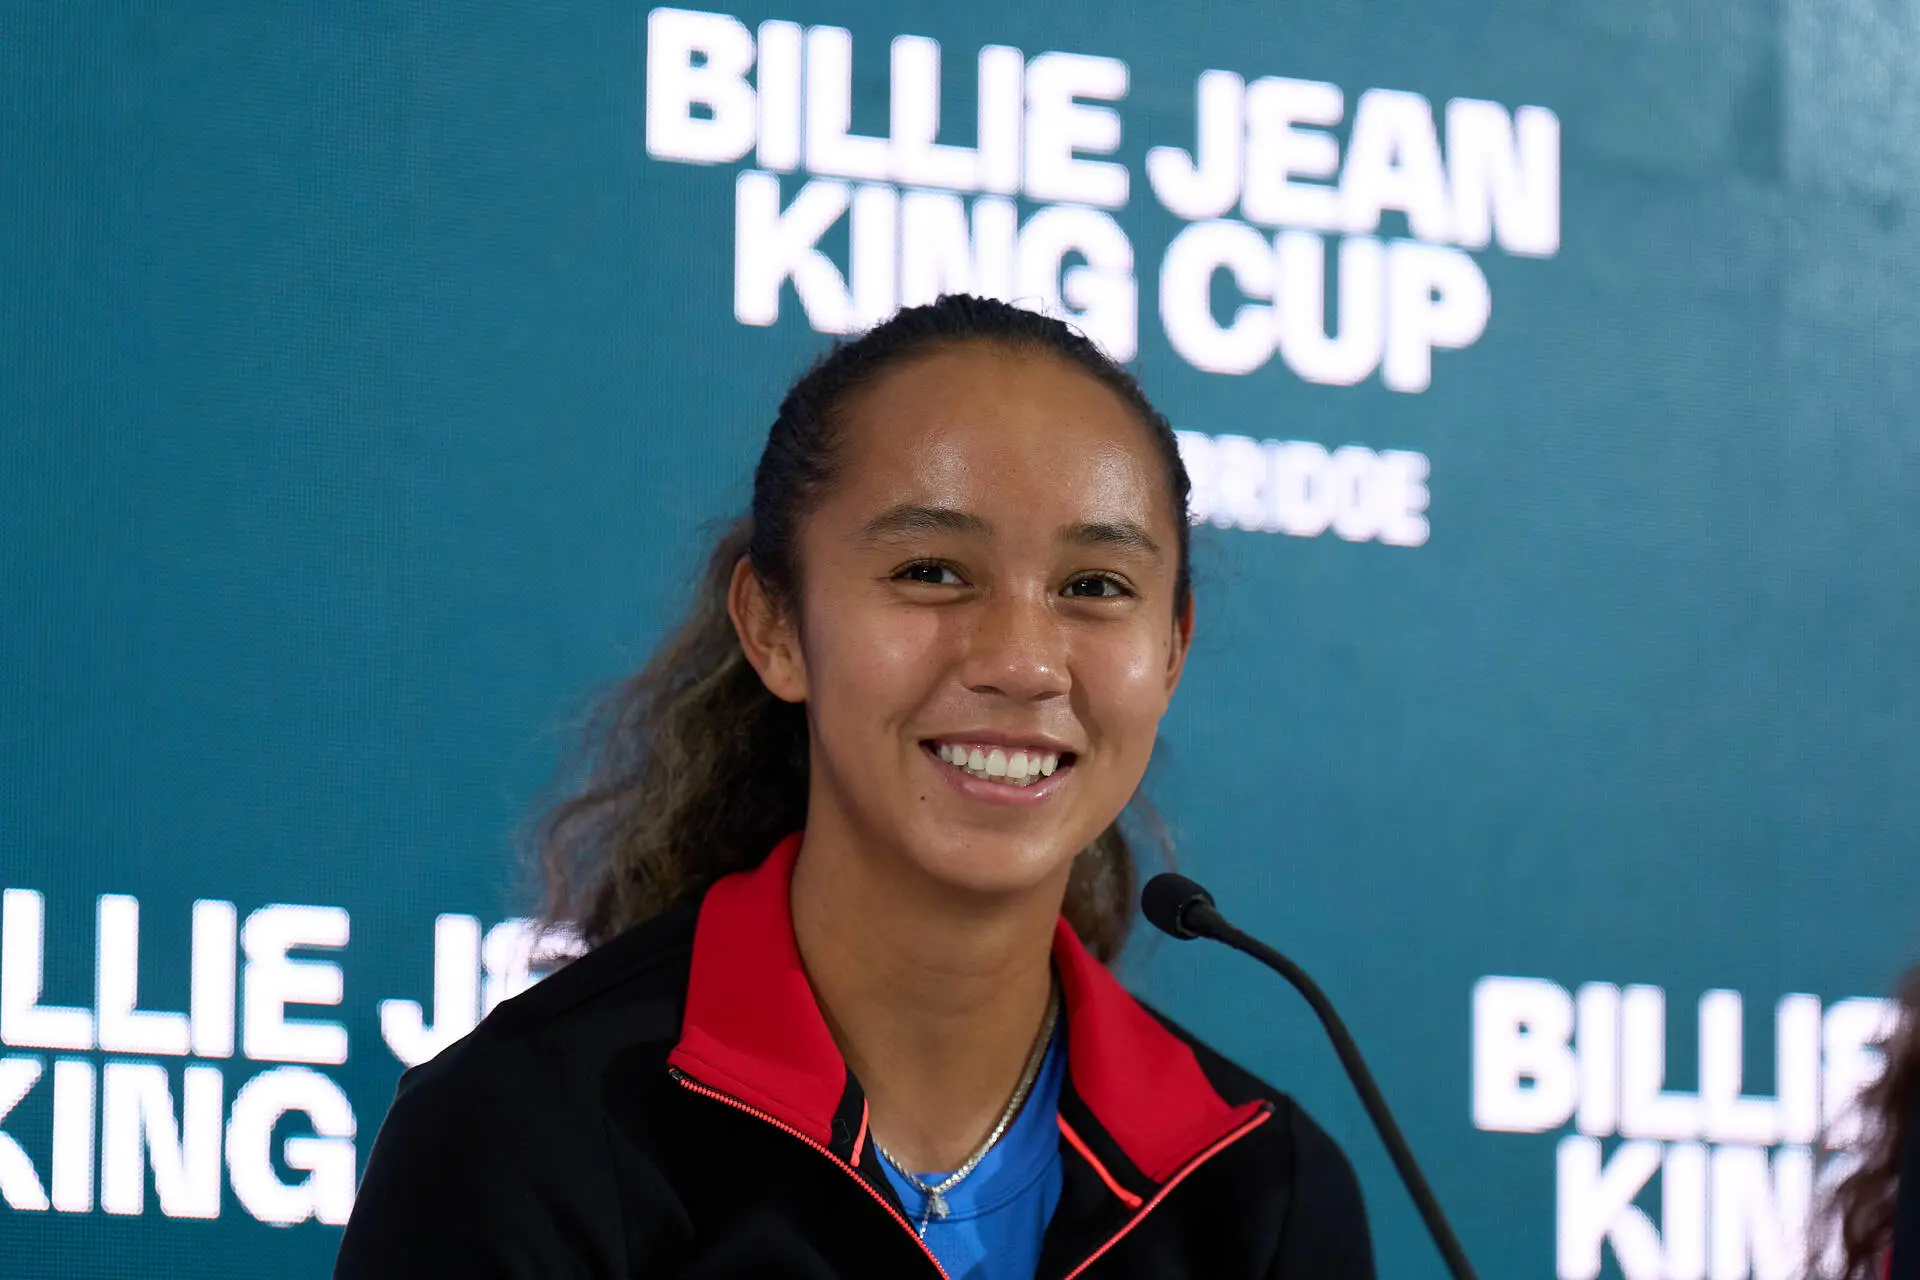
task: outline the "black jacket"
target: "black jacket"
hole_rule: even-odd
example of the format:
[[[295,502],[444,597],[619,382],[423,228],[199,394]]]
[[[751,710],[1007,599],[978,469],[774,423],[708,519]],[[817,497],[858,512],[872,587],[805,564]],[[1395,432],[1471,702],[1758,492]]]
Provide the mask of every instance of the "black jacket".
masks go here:
[[[944,1275],[907,1221],[866,1135],[866,1101],[831,1039],[799,963],[786,902],[795,837],[756,871],[723,879],[702,900],[635,927],[498,1008],[468,1037],[406,1074],[377,1138],[336,1265],[335,1279],[593,1277],[900,1280]],[[1295,1103],[1141,1007],[1061,924],[1054,947],[1067,1031],[1068,1075],[1059,1104],[1064,1189],[1042,1243],[1041,1279],[1370,1280],[1374,1267],[1357,1181],[1338,1148]]]

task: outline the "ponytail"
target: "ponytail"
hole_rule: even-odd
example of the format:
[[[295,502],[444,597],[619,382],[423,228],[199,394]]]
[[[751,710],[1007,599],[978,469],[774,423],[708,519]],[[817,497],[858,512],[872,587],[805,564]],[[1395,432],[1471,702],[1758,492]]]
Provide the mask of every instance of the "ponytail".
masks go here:
[[[587,733],[592,762],[580,789],[549,811],[539,829],[540,862],[545,884],[544,919],[565,925],[594,947],[733,872],[754,867],[779,839],[804,826],[808,785],[808,747],[804,707],[774,698],[745,659],[726,608],[730,578],[750,539],[750,522],[743,518],[726,531],[709,556],[689,614],[640,671],[615,687],[596,709]]]

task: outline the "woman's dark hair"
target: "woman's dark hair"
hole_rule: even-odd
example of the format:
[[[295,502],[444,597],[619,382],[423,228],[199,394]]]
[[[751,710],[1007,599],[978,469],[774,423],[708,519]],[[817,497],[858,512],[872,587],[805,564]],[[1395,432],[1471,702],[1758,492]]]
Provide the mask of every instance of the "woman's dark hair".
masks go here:
[[[851,397],[888,370],[945,347],[978,344],[1062,359],[1113,391],[1140,419],[1162,459],[1178,535],[1176,610],[1185,610],[1190,592],[1187,477],[1172,430],[1129,374],[1082,334],[1060,321],[1001,302],[967,295],[948,295],[931,304],[906,309],[859,337],[836,344],[790,388],[779,407],[754,475],[751,511],[726,530],[710,554],[689,614],[640,671],[609,692],[590,723],[583,781],[540,822],[537,839],[545,922],[570,928],[590,947],[696,894],[729,873],[757,866],[779,839],[804,826],[808,791],[808,736],[804,708],[774,698],[745,659],[726,609],[730,578],[744,555],[777,607],[795,609],[799,600],[798,532],[839,473],[843,413]],[[1137,876],[1130,841],[1117,820],[1075,859],[1063,913],[1092,952],[1106,962],[1117,956],[1132,917]],[[1142,802],[1133,806],[1164,845],[1164,833]]]
[[[1854,1153],[1860,1162],[1832,1191],[1814,1241],[1817,1249],[1830,1242],[1838,1243],[1843,1263],[1834,1280],[1879,1280],[1892,1241],[1898,1175],[1903,1146],[1916,1113],[1920,1111],[1920,966],[1909,971],[1900,984],[1897,1023],[1883,1044],[1886,1065],[1882,1076],[1860,1095],[1861,1141]],[[1920,1194],[1920,1188],[1907,1188],[1907,1195]]]

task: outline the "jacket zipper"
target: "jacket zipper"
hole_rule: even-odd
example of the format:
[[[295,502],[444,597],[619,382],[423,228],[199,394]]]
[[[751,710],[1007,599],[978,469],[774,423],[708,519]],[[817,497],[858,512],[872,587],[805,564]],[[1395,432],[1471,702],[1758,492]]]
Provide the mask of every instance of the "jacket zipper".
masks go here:
[[[925,1241],[906,1219],[850,1165],[833,1154],[828,1147],[784,1122],[725,1093],[700,1083],[676,1067],[668,1067],[669,1073],[679,1084],[697,1094],[713,1099],[759,1119],[792,1136],[825,1156],[846,1173],[910,1235],[943,1280],[951,1280],[949,1274],[927,1246]]]
[[[1188,1176],[1215,1155],[1271,1118],[1273,1108],[1269,1102],[1262,1110],[1236,1129],[1215,1142],[1184,1165],[1111,1237],[1062,1279],[1075,1280],[1112,1248]]]
[[[695,1094],[708,1097],[761,1120],[786,1133],[822,1154],[850,1177],[910,1235],[943,1280],[952,1280],[942,1264],[927,1246],[920,1234],[850,1165],[833,1154],[825,1145],[778,1119],[730,1095],[700,1083],[675,1066],[667,1069],[674,1080]],[[1270,1103],[1241,1126],[1221,1138],[1181,1167],[1120,1229],[1062,1279],[1075,1280],[1119,1242],[1178,1185],[1205,1162],[1271,1118],[1272,1108]]]

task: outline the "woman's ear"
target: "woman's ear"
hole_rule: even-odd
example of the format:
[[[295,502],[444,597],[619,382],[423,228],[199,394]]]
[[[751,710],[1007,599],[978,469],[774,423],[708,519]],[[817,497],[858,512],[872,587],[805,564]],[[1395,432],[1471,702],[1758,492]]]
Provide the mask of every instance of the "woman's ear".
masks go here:
[[[747,557],[741,556],[734,568],[728,592],[728,611],[745,656],[772,695],[791,704],[807,701],[806,671],[796,629],[785,611],[770,597]]]
[[[1185,660],[1191,646],[1194,623],[1194,599],[1190,592],[1177,610],[1174,620],[1173,636],[1168,659],[1166,692],[1169,699],[1176,689],[1182,674]]]

